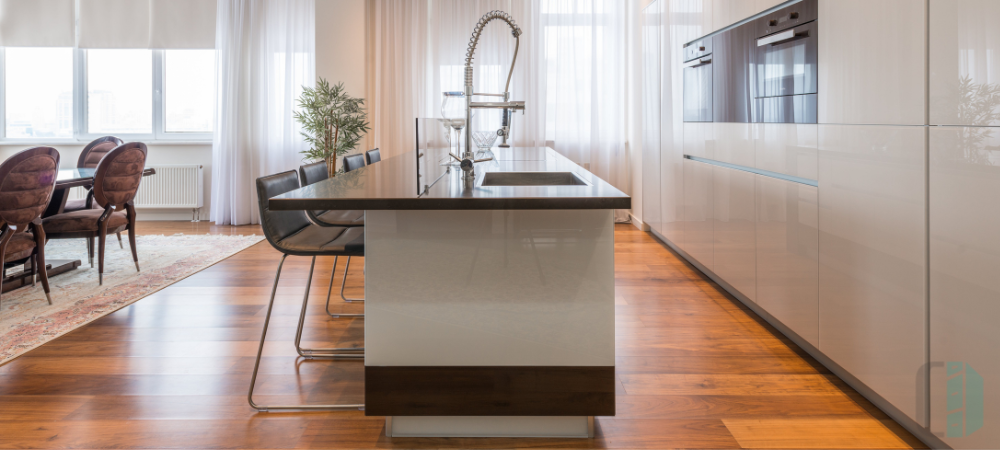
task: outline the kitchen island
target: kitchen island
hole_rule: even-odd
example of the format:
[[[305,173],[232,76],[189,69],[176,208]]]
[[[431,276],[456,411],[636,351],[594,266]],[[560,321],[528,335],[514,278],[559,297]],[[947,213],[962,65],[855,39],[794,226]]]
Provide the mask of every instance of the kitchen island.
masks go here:
[[[615,412],[613,209],[630,209],[630,197],[552,150],[545,148],[495,149],[494,161],[477,163],[475,181],[464,181],[461,170],[440,165],[443,160],[408,153],[269,199],[272,210],[365,210],[365,415],[385,416],[388,436],[477,436],[592,437],[594,416],[612,416]]]

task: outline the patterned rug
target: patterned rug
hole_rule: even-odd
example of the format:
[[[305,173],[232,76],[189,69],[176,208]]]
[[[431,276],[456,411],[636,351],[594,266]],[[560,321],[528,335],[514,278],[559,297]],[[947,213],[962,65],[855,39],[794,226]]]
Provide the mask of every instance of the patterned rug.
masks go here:
[[[88,323],[133,303],[263,240],[263,236],[186,235],[178,234],[173,236],[143,235],[137,237],[137,247],[141,272],[136,272],[129,248],[128,235],[123,235],[124,249],[120,249],[114,236],[109,237],[105,257],[104,284],[99,286],[95,255],[95,269],[89,266],[85,241],[81,239],[73,240],[51,240],[45,248],[46,260],[79,259],[83,263],[78,269],[49,278],[53,305],[48,305],[40,283],[5,293],[0,298],[0,364]],[[7,273],[16,273],[20,269],[12,267]]]

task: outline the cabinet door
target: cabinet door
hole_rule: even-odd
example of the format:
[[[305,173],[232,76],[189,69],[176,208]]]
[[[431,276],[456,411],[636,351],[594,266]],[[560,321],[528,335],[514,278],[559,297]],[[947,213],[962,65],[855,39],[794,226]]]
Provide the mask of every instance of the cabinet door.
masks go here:
[[[714,242],[713,271],[720,277],[751,300],[755,300],[756,296],[755,175],[749,172],[713,166],[713,207],[714,211],[713,230]]]
[[[926,427],[924,400],[915,395],[926,382],[923,371],[926,361],[926,262],[925,127],[819,125],[819,252],[820,350],[906,414]]]
[[[936,125],[1000,125],[1000,98],[996,94],[1000,87],[997,75],[1000,71],[1000,22],[1000,2],[993,0],[930,0],[930,122]]]
[[[642,25],[643,51],[642,90],[643,113],[642,174],[642,220],[652,229],[662,233],[660,189],[660,65],[660,42],[661,38],[660,11],[662,0],[655,0],[643,10]]]
[[[812,344],[818,347],[818,191],[816,187],[769,177],[757,175],[756,274],[757,303],[794,332]]]
[[[714,154],[710,159],[749,167],[753,167],[755,163],[755,144],[752,130],[758,124],[742,123],[714,123],[712,127],[712,135],[714,139]]]
[[[954,448],[1000,448],[1000,429],[997,425],[1000,414],[1000,360],[997,355],[1000,347],[1000,257],[1000,167],[984,157],[986,148],[1000,146],[1000,129],[987,127],[930,127],[930,254],[931,430]]]
[[[926,0],[819,0],[819,80],[818,123],[855,124],[918,125],[925,123]]]
[[[758,0],[714,0],[713,11],[713,28],[717,30],[738,22],[755,14],[760,11],[757,8]]]
[[[811,180],[817,180],[818,162],[818,126],[814,124],[790,124],[769,123],[756,125],[760,131],[755,150],[756,168]]]
[[[679,32],[678,27],[664,27],[661,34],[660,85],[660,188],[662,236],[678,245],[682,241],[680,209],[683,199],[683,101],[683,81],[680,70],[683,53],[678,45],[672,44],[680,42],[685,34]]]
[[[713,266],[714,241],[713,230],[713,166],[685,158],[684,163],[684,205],[682,217],[684,224],[683,231],[684,239],[682,248],[692,257],[711,270]]]

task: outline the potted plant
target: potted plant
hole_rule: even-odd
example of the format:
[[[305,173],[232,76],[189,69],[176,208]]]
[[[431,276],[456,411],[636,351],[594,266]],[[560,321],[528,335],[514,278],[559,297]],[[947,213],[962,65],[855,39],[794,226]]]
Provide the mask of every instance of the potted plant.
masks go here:
[[[337,170],[336,161],[339,156],[347,153],[355,148],[363,135],[369,131],[366,112],[364,108],[364,99],[352,97],[348,94],[342,82],[332,86],[324,78],[318,78],[316,88],[304,87],[301,95],[298,100],[298,110],[294,112],[294,118],[302,127],[302,135],[310,145],[310,149],[300,152],[305,155],[303,159],[314,161],[324,160],[327,165],[329,176],[334,177]]]

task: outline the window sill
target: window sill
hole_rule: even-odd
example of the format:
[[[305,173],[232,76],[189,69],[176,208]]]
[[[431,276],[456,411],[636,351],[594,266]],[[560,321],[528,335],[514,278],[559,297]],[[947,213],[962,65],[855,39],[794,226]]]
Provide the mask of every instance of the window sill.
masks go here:
[[[3,139],[0,142],[0,146],[51,146],[56,147],[62,145],[86,145],[91,141],[87,141],[72,139],[30,140]],[[212,140],[137,140],[151,146],[211,146],[213,142]],[[125,139],[127,143],[130,140]]]

